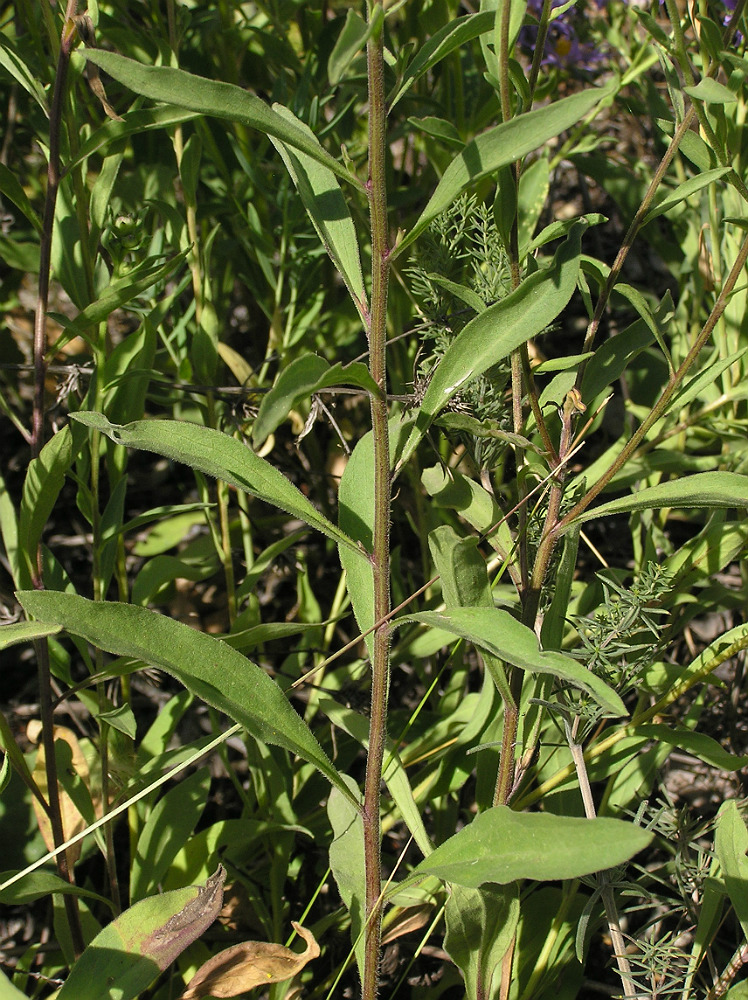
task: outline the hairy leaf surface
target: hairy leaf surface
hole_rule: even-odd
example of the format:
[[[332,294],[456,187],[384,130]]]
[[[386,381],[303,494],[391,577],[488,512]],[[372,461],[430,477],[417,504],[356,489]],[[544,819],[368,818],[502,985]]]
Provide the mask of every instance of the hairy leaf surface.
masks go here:
[[[115,602],[94,602],[75,595],[47,591],[19,593],[19,599],[26,610],[44,623],[60,624],[70,632],[115,655],[132,657],[158,667],[175,677],[191,692],[243,725],[254,735],[265,742],[281,746],[313,764],[348,797],[349,792],[341,777],[309,729],[290,704],[281,690],[264,671],[224,642],[150,610]]]

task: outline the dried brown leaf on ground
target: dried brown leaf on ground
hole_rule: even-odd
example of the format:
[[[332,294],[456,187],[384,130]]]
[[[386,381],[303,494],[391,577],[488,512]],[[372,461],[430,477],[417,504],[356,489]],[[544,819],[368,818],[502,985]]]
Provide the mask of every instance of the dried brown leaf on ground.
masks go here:
[[[194,976],[180,1000],[199,1000],[204,997],[227,998],[239,995],[255,987],[284,981],[298,974],[308,962],[320,955],[319,946],[311,932],[292,921],[293,928],[306,943],[305,952],[297,953],[282,945],[264,942],[244,942],[221,951],[202,966]]]

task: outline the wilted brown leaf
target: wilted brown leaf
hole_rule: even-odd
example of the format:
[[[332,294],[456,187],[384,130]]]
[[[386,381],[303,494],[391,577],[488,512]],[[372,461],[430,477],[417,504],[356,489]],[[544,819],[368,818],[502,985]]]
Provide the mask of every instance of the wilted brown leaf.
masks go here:
[[[138,951],[150,957],[162,970],[168,967],[186,947],[200,936],[216,919],[223,902],[223,888],[227,871],[219,864],[217,871],[208,879],[205,885],[199,887],[196,895],[185,903],[182,908],[163,923],[153,929],[138,945]],[[142,925],[139,929],[142,935]]]
[[[430,904],[424,904],[420,906],[404,908],[398,912],[390,922],[382,937],[382,945],[389,944],[398,938],[421,928],[430,920],[434,907]]]
[[[224,950],[213,957],[201,967],[190,982],[180,1000],[199,1000],[204,997],[227,998],[236,996],[258,986],[284,981],[298,974],[309,961],[319,956],[320,950],[313,934],[294,921],[293,928],[308,945],[303,953],[297,953],[279,944],[260,942],[246,942]]]

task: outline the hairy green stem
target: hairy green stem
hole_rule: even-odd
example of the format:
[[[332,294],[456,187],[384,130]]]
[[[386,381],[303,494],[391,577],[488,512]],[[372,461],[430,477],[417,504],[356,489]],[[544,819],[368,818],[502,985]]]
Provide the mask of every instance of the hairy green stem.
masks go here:
[[[725,969],[706,995],[706,1000],[720,1000],[728,991],[733,981],[741,970],[748,964],[748,946],[744,942],[736,950]]]
[[[533,59],[529,79],[529,84],[530,104],[533,99],[546,42],[550,23],[551,4],[551,0],[544,0],[539,19],[538,31],[533,52]]]
[[[383,21],[381,8],[374,6],[369,9],[370,22],[380,20],[367,44],[369,108],[369,175],[367,184],[370,212],[372,259],[371,310],[369,321],[369,369],[381,392],[371,395],[371,411],[374,457],[374,515],[372,560],[374,589],[374,617],[377,622],[385,619],[390,612],[389,545],[391,486],[386,379],[386,314],[389,271],[386,170],[386,118],[383,49]],[[365,957],[362,983],[364,1000],[374,1000],[377,994],[379,958],[381,942],[381,831],[380,804],[383,758],[385,746],[389,671],[390,623],[386,621],[374,630],[372,645],[372,681],[370,722],[363,811],[365,869]]]

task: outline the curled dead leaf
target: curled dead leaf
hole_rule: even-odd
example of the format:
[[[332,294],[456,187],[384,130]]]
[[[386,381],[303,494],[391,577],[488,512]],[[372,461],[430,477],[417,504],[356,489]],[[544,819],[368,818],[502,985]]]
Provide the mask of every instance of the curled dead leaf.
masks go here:
[[[311,932],[292,921],[293,928],[306,944],[305,952],[297,953],[282,945],[263,942],[247,942],[227,948],[214,956],[199,969],[188,985],[180,1000],[199,1000],[204,997],[227,998],[234,997],[256,987],[284,981],[298,974],[308,962],[319,956],[320,952],[319,946]]]
[[[107,99],[103,84],[101,81],[99,68],[92,63],[88,63],[87,73],[89,85],[91,90],[101,103],[102,108],[107,116],[114,121],[123,121],[110,104]],[[88,14],[82,14],[72,17],[80,39],[88,46],[95,49],[95,34],[93,22]]]

